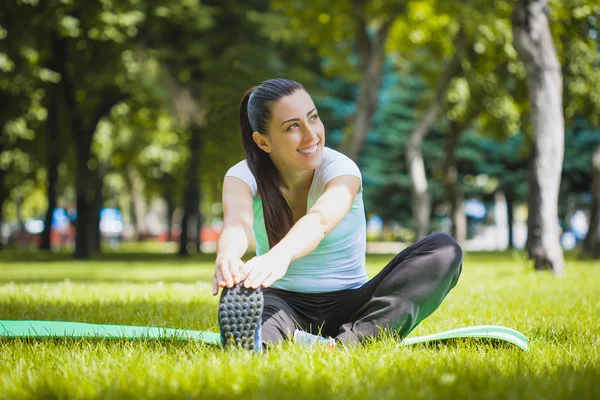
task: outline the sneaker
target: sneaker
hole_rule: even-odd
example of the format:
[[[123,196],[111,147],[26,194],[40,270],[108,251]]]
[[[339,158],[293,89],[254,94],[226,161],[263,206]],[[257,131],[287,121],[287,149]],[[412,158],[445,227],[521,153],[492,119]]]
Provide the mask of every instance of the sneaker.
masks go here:
[[[223,288],[219,302],[218,317],[222,346],[226,348],[234,346],[239,346],[251,350],[262,351],[261,334],[261,322],[264,304],[262,288],[252,289],[243,287],[243,283],[239,283],[231,288]]]
[[[304,331],[299,330],[295,330],[294,335],[294,342],[301,345],[316,346],[322,346],[330,351],[335,350],[336,346],[336,342],[334,338],[327,338],[309,333]]]

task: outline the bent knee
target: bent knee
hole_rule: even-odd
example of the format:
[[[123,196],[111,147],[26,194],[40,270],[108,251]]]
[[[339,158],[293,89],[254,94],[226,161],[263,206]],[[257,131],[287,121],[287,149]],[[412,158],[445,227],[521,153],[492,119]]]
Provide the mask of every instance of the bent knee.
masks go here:
[[[456,240],[451,236],[442,232],[431,234],[430,238],[434,243],[435,248],[434,252],[438,260],[439,265],[445,267],[451,273],[462,267],[463,257],[463,250]]]

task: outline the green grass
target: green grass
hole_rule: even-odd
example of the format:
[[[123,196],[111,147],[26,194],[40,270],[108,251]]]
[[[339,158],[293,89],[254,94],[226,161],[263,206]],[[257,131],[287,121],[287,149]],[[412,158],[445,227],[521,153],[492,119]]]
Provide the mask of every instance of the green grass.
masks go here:
[[[461,340],[403,348],[390,337],[353,349],[331,353],[287,344],[265,354],[257,355],[242,351],[225,351],[193,342],[60,339],[0,339],[0,398],[46,398],[50,399],[139,398],[341,398],[460,398],[594,398],[593,391],[600,379],[600,264],[591,262],[568,261],[566,278],[558,279],[547,273],[534,273],[520,255],[502,254],[467,254],[460,282],[436,312],[413,331],[412,335],[421,335],[470,325],[495,324],[518,329],[530,338],[531,351],[525,352],[505,343],[482,340]],[[0,254],[0,319],[40,319],[154,326],[216,331],[216,298],[210,295],[210,285],[214,256],[198,256],[185,260],[163,254],[109,254],[89,262],[72,261],[69,255],[28,254],[9,251]],[[371,276],[381,269],[392,256],[369,256],[368,271]]]

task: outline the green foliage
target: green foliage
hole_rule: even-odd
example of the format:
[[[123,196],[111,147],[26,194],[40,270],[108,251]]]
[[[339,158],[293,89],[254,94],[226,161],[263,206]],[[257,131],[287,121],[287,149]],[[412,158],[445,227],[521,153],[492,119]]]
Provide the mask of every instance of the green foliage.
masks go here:
[[[200,87],[207,104],[207,114],[200,173],[206,200],[210,204],[215,201],[220,201],[223,177],[228,168],[244,158],[240,135],[239,121],[240,103],[246,90],[261,83],[265,80],[277,77],[282,77],[299,81],[312,94],[318,93],[317,80],[321,73],[318,59],[313,49],[304,45],[297,37],[272,37],[272,32],[285,24],[285,18],[270,10],[268,2],[258,1],[251,2],[238,1],[219,8],[219,12],[215,17],[215,26],[206,34],[211,38],[210,57],[211,63],[206,69],[205,78],[201,83]]]
[[[53,93],[69,78],[73,85],[78,118],[84,127],[95,130],[89,169],[107,168],[105,199],[128,191],[126,173],[132,167],[142,176],[146,197],[176,193],[175,201],[181,204],[185,169],[190,156],[187,146],[192,122],[203,125],[203,147],[197,177],[202,187],[205,213],[212,213],[212,203],[220,200],[222,179],[226,169],[244,157],[239,137],[239,103],[246,89],[278,75],[302,82],[316,101],[327,130],[327,145],[336,148],[351,126],[358,83],[362,80],[357,38],[363,27],[371,38],[388,17],[395,16],[388,40],[386,74],[380,94],[381,107],[359,163],[364,172],[366,208],[399,220],[409,220],[410,196],[403,156],[405,140],[434,94],[434,89],[447,60],[457,51],[459,31],[465,34],[465,50],[459,73],[454,77],[444,102],[443,115],[423,147],[434,204],[440,206],[444,192],[441,185],[444,135],[448,121],[460,122],[465,129],[458,152],[463,190],[467,196],[486,196],[493,185],[504,190],[514,189],[517,200],[525,194],[525,168],[529,145],[524,69],[512,45],[511,14],[514,3],[504,0],[489,2],[474,0],[457,4],[439,1],[281,1],[175,1],[104,0],[90,3],[68,0],[30,1],[20,0],[6,3],[0,12],[0,124],[0,181],[11,191],[4,215],[14,220],[17,200],[23,199],[22,216],[31,217],[43,210],[48,117]],[[561,190],[561,211],[587,203],[589,161],[597,132],[583,121],[599,126],[600,104],[599,5],[590,0],[550,1],[549,16],[564,79],[564,104],[567,129],[565,162]],[[73,118],[62,107],[59,197],[70,202],[76,173],[74,144],[80,136],[68,129]],[[196,111],[182,118],[179,90],[187,90]],[[65,77],[57,64],[56,41],[63,45],[66,52]],[[116,106],[97,123],[99,106],[111,99]],[[492,178],[485,189],[472,182],[482,174]]]
[[[368,211],[377,213],[385,220],[396,220],[404,226],[411,226],[407,223],[411,218],[411,204],[410,179],[406,169],[404,149],[409,136],[418,122],[416,110],[426,88],[423,81],[411,76],[403,76],[390,71],[383,77],[386,84],[380,94],[381,106],[376,115],[374,127],[363,156],[359,161],[363,172],[363,178],[367,186],[365,190],[365,205]],[[431,145],[423,146],[423,152],[428,175],[434,175],[433,169],[439,169],[443,164],[443,149],[440,142],[440,131],[431,132]],[[443,191],[440,181],[434,180],[429,184],[432,195],[432,204],[439,204]]]
[[[368,35],[372,36],[379,25],[388,18],[392,18],[403,11],[407,2],[395,0],[361,1],[329,1],[321,0],[315,1],[297,0],[293,1],[277,0],[271,0],[273,11],[280,12],[287,17],[288,25],[277,35],[302,41],[307,45],[316,48],[320,57],[324,60],[324,70],[328,77],[343,77],[354,83],[362,80],[356,48],[358,36],[366,29]]]
[[[565,118],[572,119],[580,115],[586,115],[595,126],[600,126],[600,6],[597,2],[589,0],[570,0],[566,1],[550,1],[550,21],[558,56],[562,66]]]
[[[578,209],[588,209],[592,202],[591,194],[592,174],[592,157],[594,152],[600,145],[600,128],[593,126],[590,121],[586,118],[579,117],[574,119],[565,133],[565,150],[561,184],[559,198],[559,215],[564,216]]]

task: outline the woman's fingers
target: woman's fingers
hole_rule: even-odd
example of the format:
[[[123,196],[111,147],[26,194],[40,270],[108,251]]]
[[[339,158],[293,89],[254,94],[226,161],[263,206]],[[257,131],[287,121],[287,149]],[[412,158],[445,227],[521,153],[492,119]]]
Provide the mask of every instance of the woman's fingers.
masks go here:
[[[262,287],[265,288],[269,287],[270,286],[278,279],[276,275],[274,273],[270,273],[262,283]]]
[[[251,277],[249,283],[247,279],[245,286],[248,288],[249,287],[255,289],[259,287],[265,280],[270,274],[271,272],[265,269],[260,269],[262,270],[256,270],[251,273]]]
[[[222,276],[221,270],[217,268],[215,272],[215,275],[218,287],[225,287],[226,285],[226,283]]]
[[[247,280],[250,275],[250,274],[254,268],[252,263],[248,262],[241,266],[240,271],[240,277],[241,275],[240,281],[244,281]]]
[[[213,296],[217,295],[218,293],[218,288],[219,288],[216,275],[214,277],[213,275],[212,286],[212,292]]]
[[[226,261],[222,263],[221,263],[219,268],[222,276],[222,278],[226,285],[226,287],[233,287],[234,283],[233,278],[231,274],[229,264],[230,266],[230,262]]]
[[[254,281],[258,276],[260,272],[258,269],[252,269],[247,276],[244,282],[244,287],[249,288],[251,287]]]
[[[233,282],[237,285],[244,278],[242,270],[244,263],[240,260],[236,260],[238,261],[232,261],[230,264],[231,276],[232,274]]]
[[[254,257],[247,262],[242,264],[240,270],[240,281],[244,282],[248,280],[250,278],[251,274],[256,268],[256,263],[255,258],[257,257]]]

